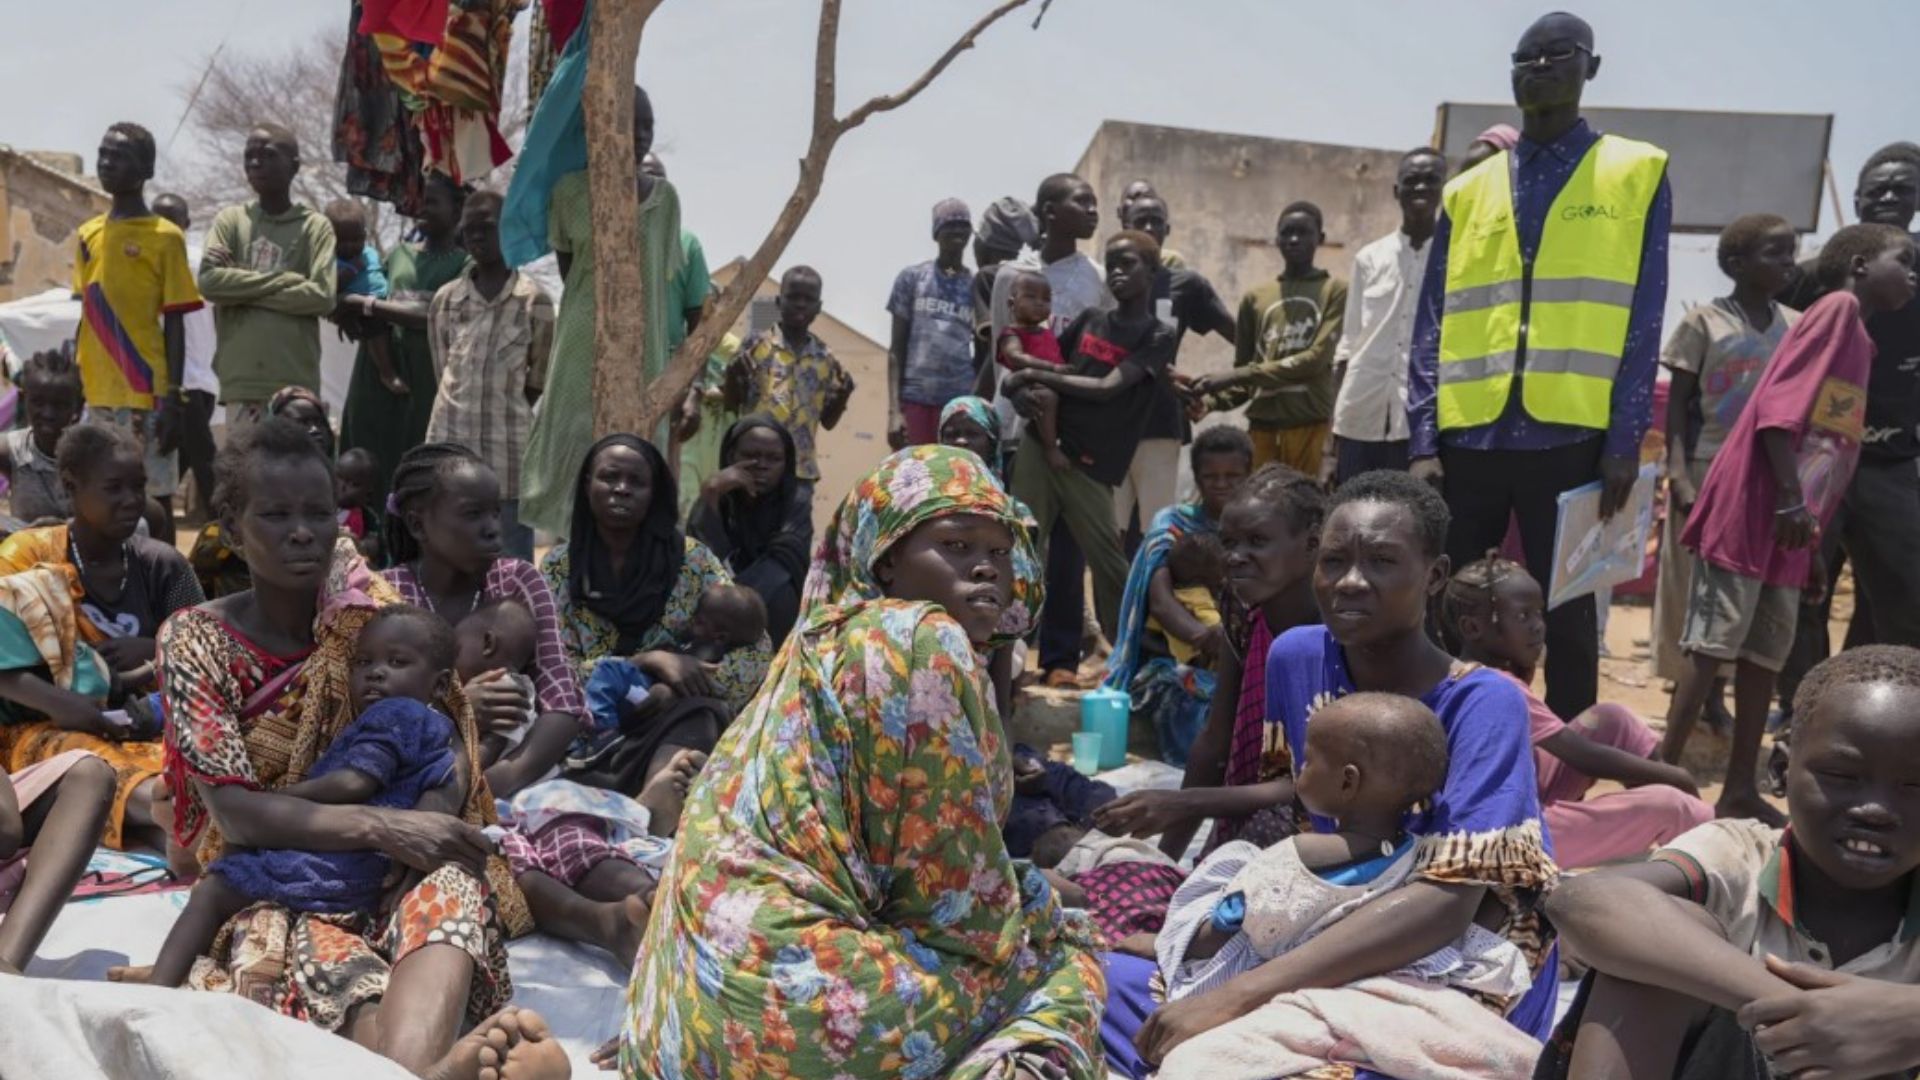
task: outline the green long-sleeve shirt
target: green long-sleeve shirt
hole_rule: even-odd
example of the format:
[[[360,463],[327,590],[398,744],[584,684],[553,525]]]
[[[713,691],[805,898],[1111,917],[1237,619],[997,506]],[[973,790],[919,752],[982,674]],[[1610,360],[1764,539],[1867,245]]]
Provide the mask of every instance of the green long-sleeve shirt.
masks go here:
[[[1319,268],[1298,277],[1284,277],[1253,287],[1242,299],[1237,316],[1234,383],[1213,395],[1210,405],[1219,410],[1248,403],[1248,423],[1266,428],[1292,428],[1327,422],[1331,417],[1334,394],[1331,359],[1341,334],[1348,289],[1347,283]]]
[[[198,282],[203,298],[214,304],[217,341],[214,364],[224,402],[260,402],[288,384],[320,391],[320,355],[319,318],[333,311],[336,301],[335,237],[325,216],[299,204],[278,215],[268,215],[257,201],[220,210],[207,236]],[[224,251],[229,265],[213,266],[208,257]]]

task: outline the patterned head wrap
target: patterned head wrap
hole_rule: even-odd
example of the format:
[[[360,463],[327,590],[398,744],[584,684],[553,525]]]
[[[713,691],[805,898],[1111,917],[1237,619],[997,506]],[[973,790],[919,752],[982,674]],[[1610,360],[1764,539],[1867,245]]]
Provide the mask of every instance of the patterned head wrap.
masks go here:
[[[1025,634],[1034,622],[1042,597],[1040,570],[1032,539],[1037,526],[1024,505],[1011,497],[976,455],[957,448],[926,444],[895,452],[855,486],[834,514],[816,554],[801,595],[807,628],[840,621],[860,606],[883,597],[883,588],[872,572],[874,562],[921,524],[949,515],[976,513],[1007,525],[1014,535],[1012,596],[991,644],[1005,644]]]
[[[990,455],[985,459],[997,477],[1004,473],[1004,453],[1003,438],[998,415],[989,402],[979,396],[963,396],[951,400],[943,409],[940,415],[938,427],[943,428],[948,420],[957,415],[962,415],[976,423],[985,430],[992,444]]]

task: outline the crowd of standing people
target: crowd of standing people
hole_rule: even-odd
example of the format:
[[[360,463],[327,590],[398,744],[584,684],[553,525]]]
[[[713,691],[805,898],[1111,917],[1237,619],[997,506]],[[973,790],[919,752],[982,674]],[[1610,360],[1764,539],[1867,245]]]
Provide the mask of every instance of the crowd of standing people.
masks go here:
[[[564,1077],[569,1065],[542,1017],[514,1007],[507,941],[541,931],[633,965],[619,1034],[595,1056],[627,1076],[1183,1077],[1876,1076],[1920,1068],[1920,954],[1911,923],[1920,893],[1920,581],[1920,344],[1912,220],[1920,203],[1920,145],[1893,143],[1860,170],[1854,224],[1801,264],[1786,220],[1755,211],[1724,229],[1717,257],[1732,286],[1663,333],[1672,202],[1665,149],[1593,129],[1580,107],[1601,60],[1587,23],[1559,12],[1528,26],[1511,55],[1520,126],[1488,129],[1458,166],[1430,147],[1405,153],[1392,183],[1402,225],[1357,250],[1349,282],[1317,264],[1327,219],[1312,202],[1284,202],[1273,227],[1283,270],[1230,305],[1169,243],[1173,207],[1144,179],[1121,192],[1118,229],[1091,255],[1099,195],[1066,172],[975,215],[959,198],[931,208],[932,259],[901,270],[888,297],[887,458],[845,493],[822,491],[817,436],[847,415],[854,379],[818,335],[823,276],[799,264],[780,277],[773,326],[723,344],[660,431],[592,436],[596,263],[635,258],[648,285],[642,371],[652,379],[708,311],[707,260],[652,144],[653,105],[636,87],[632,113],[643,250],[599,251],[584,168],[583,31],[559,54],[508,191],[471,190],[453,157],[412,192],[413,237],[382,254],[357,203],[308,208],[291,196],[303,148],[275,124],[250,131],[241,161],[255,199],[217,212],[193,268],[183,200],[145,195],[157,148],[138,124],[106,130],[97,169],[113,205],[76,239],[77,348],[18,359],[26,425],[0,443],[18,529],[0,543],[0,975],[25,971],[98,846],[160,851],[193,893],[153,964],[114,968],[113,980],[234,994],[347,1038],[426,1078]],[[1607,519],[1629,506],[1661,366],[1670,372],[1655,660],[1675,685],[1663,733],[1600,693],[1594,596],[1546,605],[1559,495],[1595,483]],[[1112,643],[1103,674],[1183,783],[1123,794],[1007,737],[1023,685],[1069,687],[1098,639]],[[321,323],[359,343],[339,424],[318,394]],[[1724,778],[1681,766],[1691,731],[1734,699]],[[1846,648],[1830,657],[1825,606],[1845,560],[1858,597]],[[1232,367],[1198,376],[1178,363],[1189,331],[1231,343]],[[178,472],[209,511],[190,545],[173,544]],[[1759,768],[1776,692],[1780,803]],[[525,266],[551,252],[565,291],[552,297]],[[816,537],[815,496],[838,506]]]

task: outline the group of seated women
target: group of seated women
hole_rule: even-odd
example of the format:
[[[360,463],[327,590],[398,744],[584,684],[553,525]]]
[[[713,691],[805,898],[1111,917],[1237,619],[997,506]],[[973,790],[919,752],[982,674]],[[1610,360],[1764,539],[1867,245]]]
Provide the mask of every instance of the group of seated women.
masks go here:
[[[648,441],[618,434],[593,445],[573,489],[572,530],[537,567],[500,554],[499,487],[484,463],[450,444],[412,448],[393,470],[379,572],[341,532],[332,464],[308,431],[279,417],[235,433],[216,465],[221,539],[245,565],[248,587],[209,599],[172,549],[133,537],[145,493],[139,449],[101,428],[73,428],[60,447],[74,518],[0,544],[0,695],[8,704],[0,850],[34,849],[0,930],[0,970],[23,970],[98,843],[170,843],[176,867],[245,894],[218,907],[182,969],[115,974],[238,994],[351,1039],[426,1077],[565,1076],[568,1064],[541,1018],[513,1008],[505,941],[536,929],[602,948],[633,967],[620,1034],[597,1056],[627,1076],[963,1077],[1518,1076],[1540,1066],[1573,1075],[1642,1075],[1700,1061],[1703,1033],[1809,1075],[1871,1075],[1920,1062],[1899,1025],[1832,1020],[1835,1004],[1868,1005],[1849,970],[1912,983],[1914,947],[1898,918],[1829,955],[1814,947],[1721,979],[1699,979],[1596,914],[1616,891],[1658,939],[1718,965],[1832,920],[1789,916],[1787,936],[1731,926],[1784,892],[1831,904],[1835,888],[1906,902],[1920,850],[1884,798],[1835,827],[1796,800],[1794,837],[1757,837],[1775,884],[1732,899],[1699,829],[1655,857],[1663,873],[1562,884],[1536,771],[1527,689],[1507,672],[1448,654],[1428,631],[1429,610],[1448,588],[1445,502],[1405,473],[1366,473],[1333,493],[1279,465],[1252,474],[1244,435],[1204,434],[1193,451],[1199,499],[1152,522],[1136,564],[1113,677],[1187,763],[1182,788],[1106,797],[1027,833],[1009,853],[1015,800],[1049,798],[1048,763],[1013,751],[1003,727],[1013,651],[1043,601],[1031,518],[1000,482],[1005,463],[992,410],[962,398],[942,414],[942,444],[895,452],[844,496],[817,546],[786,433],[766,419],[737,424],[684,532],[666,460]],[[381,887],[349,901],[244,868],[339,866],[341,853],[371,853],[393,868]],[[1599,974],[1555,1039],[1558,917]],[[1196,535],[1218,539],[1217,626],[1201,614],[1180,551]],[[1883,751],[1905,716],[1832,723],[1833,742],[1877,740],[1884,771],[1916,756]],[[380,735],[377,714],[446,718],[424,749]],[[1920,666],[1896,657],[1851,678],[1911,694]],[[1145,900],[1115,867],[1150,865],[1162,891]],[[1677,898],[1670,911],[1633,892],[1645,880]],[[1840,845],[1801,858],[1802,834]]]

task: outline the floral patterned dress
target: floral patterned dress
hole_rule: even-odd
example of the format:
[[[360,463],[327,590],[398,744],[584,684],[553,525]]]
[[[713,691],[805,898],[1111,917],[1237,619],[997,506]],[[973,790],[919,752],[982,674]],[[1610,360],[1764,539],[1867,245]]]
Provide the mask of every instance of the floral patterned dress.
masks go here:
[[[592,677],[594,666],[602,659],[615,655],[618,633],[612,622],[572,601],[569,579],[571,565],[567,543],[561,540],[542,561],[540,570],[558,606],[560,638],[583,686]],[[640,639],[638,651],[684,649],[690,645],[692,616],[702,592],[711,585],[734,583],[728,569],[703,543],[688,537],[679,579],[671,592],[660,621]],[[754,647],[734,649],[721,662],[713,679],[725,703],[737,713],[760,687],[766,675],[772,652],[771,640],[764,636]]]
[[[393,589],[369,570],[345,537],[337,546],[310,652],[284,657],[266,651],[211,611],[191,607],[166,621],[159,636],[159,676],[167,710],[165,777],[176,808],[174,839],[209,862],[224,843],[199,793],[200,785],[236,784],[257,790],[274,790],[298,781],[350,719],[345,689],[352,644],[375,607],[398,601]],[[428,874],[386,910],[338,915],[303,913],[268,903],[256,903],[223,925],[208,954],[197,959],[187,982],[193,989],[237,993],[281,1013],[337,1032],[358,1005],[383,998],[393,965],[427,944],[448,943],[467,951],[475,965],[466,1010],[469,1023],[494,1013],[511,998],[502,923],[525,924],[525,906],[502,860],[495,859],[484,882],[452,864]],[[440,705],[456,722],[474,781],[463,817],[477,824],[492,822],[492,799],[475,755],[479,743],[471,711],[457,688]]]
[[[1021,1066],[1044,1076],[1102,1076],[1097,1032],[1106,987],[1086,913],[1064,909],[1035,868],[1008,856],[999,830],[1013,795],[1010,761],[980,655],[956,622],[935,604],[883,598],[870,570],[875,557],[924,522],[947,513],[985,513],[1009,524],[1018,538],[1015,595],[1002,629],[1018,634],[1039,602],[1029,518],[966,451],[926,445],[895,454],[849,496],[808,578],[806,618],[777,658],[768,685],[721,739],[690,795],[673,857],[659,887],[630,990],[620,1067],[626,1077],[1005,1077]]]

